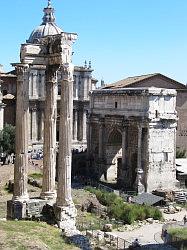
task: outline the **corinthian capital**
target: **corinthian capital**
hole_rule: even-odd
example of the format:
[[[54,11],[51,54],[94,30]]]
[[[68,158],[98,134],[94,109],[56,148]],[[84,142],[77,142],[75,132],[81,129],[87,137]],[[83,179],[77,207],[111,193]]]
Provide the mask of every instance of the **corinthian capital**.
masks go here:
[[[17,75],[21,75],[27,72],[28,68],[28,65],[20,65],[19,64],[15,65],[16,70],[17,74]]]
[[[65,63],[61,65],[62,79],[62,80],[72,82],[73,80],[74,65],[71,63]]]

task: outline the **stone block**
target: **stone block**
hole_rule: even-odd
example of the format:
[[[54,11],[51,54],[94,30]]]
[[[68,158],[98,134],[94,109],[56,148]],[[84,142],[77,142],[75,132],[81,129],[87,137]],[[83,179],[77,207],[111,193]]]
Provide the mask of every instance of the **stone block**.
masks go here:
[[[26,212],[26,204],[25,202],[15,201],[10,200],[8,201],[7,202],[7,218],[10,219],[23,219],[27,217]]]

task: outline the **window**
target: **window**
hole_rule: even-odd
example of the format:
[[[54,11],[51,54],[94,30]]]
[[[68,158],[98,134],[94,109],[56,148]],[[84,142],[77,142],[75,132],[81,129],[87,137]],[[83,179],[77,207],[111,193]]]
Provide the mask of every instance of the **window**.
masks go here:
[[[167,162],[168,162],[168,152],[164,152],[164,161]]]
[[[118,104],[119,103],[115,102],[115,108],[117,108]]]

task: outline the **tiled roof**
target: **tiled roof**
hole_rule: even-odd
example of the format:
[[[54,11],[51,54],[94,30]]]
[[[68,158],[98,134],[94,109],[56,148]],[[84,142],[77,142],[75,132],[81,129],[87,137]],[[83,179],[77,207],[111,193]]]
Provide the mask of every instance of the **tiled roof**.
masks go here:
[[[124,79],[111,84],[106,85],[104,88],[105,89],[109,89],[107,88],[113,89],[114,87],[114,89],[118,88],[131,87],[130,85],[132,85],[148,79],[153,77],[156,76],[164,77],[165,79],[169,79],[171,81],[176,84],[178,84],[183,88],[185,89],[187,87],[181,83],[178,82],[159,73],[155,73],[151,74],[144,75],[129,77]]]

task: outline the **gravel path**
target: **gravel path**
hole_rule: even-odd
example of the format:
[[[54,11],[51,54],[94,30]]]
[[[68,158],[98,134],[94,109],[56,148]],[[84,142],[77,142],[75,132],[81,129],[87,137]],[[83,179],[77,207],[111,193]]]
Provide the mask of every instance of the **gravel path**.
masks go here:
[[[148,245],[152,248],[149,249],[176,249],[172,247],[164,245],[161,236],[162,228],[164,224],[165,223],[152,223],[154,224],[148,224],[142,226],[142,227],[132,230],[134,231],[117,232],[113,232],[110,234],[117,236],[130,242],[132,242],[136,239],[134,238],[138,238],[141,244],[144,245]],[[175,214],[163,214],[164,218],[167,222],[168,224],[169,220],[171,223],[174,219],[175,220],[181,223],[185,214],[187,214],[186,209],[183,209],[182,211]]]

